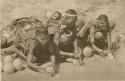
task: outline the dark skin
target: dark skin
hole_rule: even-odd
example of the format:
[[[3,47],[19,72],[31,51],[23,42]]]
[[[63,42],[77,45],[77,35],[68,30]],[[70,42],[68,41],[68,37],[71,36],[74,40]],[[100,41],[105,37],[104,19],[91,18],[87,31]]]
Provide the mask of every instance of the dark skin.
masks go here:
[[[2,55],[14,54],[15,53],[20,57],[25,60],[26,60],[26,56],[20,51],[18,50],[14,44],[15,38],[15,36],[11,34],[14,32],[12,30],[11,33],[7,34],[11,36],[7,37],[4,36],[3,37],[4,33],[2,34],[1,39],[1,45],[2,51]],[[4,31],[4,30],[3,29],[3,31]],[[6,34],[6,33],[5,32],[5,34]]]
[[[23,51],[21,51],[14,46],[16,45],[12,45],[8,47],[1,50],[1,56],[2,60],[1,61],[3,62],[6,55],[12,55],[14,57],[19,56],[22,60],[26,61],[26,56],[21,52]]]
[[[108,43],[108,45],[107,50],[100,49],[100,48],[96,46],[94,42],[95,42],[95,33],[96,33],[94,25],[91,25],[90,30],[90,42],[92,46],[97,52],[103,56],[106,56],[109,51],[110,53],[111,45],[111,34],[112,33],[108,32],[106,34],[107,39],[106,39]],[[101,22],[106,23],[102,21],[96,25],[100,26],[98,27],[104,27],[106,25],[101,23]]]
[[[42,72],[46,69],[43,67],[39,66],[35,63],[33,63],[33,58],[35,57],[33,53],[33,49],[35,48],[35,42],[36,41],[33,41],[30,47],[30,49],[29,53],[27,57],[27,63],[28,67],[29,67],[39,72]],[[48,39],[47,39],[43,37],[44,38],[37,37],[36,39],[37,41],[36,42],[38,42],[42,45],[44,45],[48,43]],[[51,65],[50,63],[51,66],[55,66],[55,55],[51,55],[50,57]],[[37,58],[37,57],[36,56],[36,58]]]
[[[73,30],[72,25],[73,25],[75,24],[76,20],[77,20],[75,16],[71,16],[65,15],[64,20],[64,22],[62,22],[62,24],[67,26],[64,28],[68,27],[72,27],[70,28],[72,32],[69,33],[72,35],[71,33],[73,33],[72,28]],[[77,47],[78,49],[77,41],[76,37],[73,44],[74,46],[74,53],[69,53],[62,51],[60,51],[60,54],[65,55],[72,57],[74,56],[75,53],[75,55],[78,54],[78,50]],[[75,26],[73,26],[73,27],[74,27]]]
[[[61,17],[60,13],[61,14],[60,12],[56,12],[52,14],[51,19],[55,20],[59,20]]]
[[[7,39],[7,44],[11,43],[11,45],[9,47],[4,48],[2,51],[4,52],[4,54],[13,54],[13,53],[16,53],[19,57],[21,57],[23,60],[26,60],[26,55],[23,54],[23,52],[19,48],[25,45],[23,45],[24,44],[19,42],[19,40],[21,40],[21,39],[18,39],[19,37],[21,38],[20,36],[22,35],[19,34],[18,35],[17,34],[14,34],[14,31],[12,31],[13,34],[11,36],[10,38]],[[18,30],[24,31],[22,33],[26,33],[27,30],[26,30],[26,27],[23,28],[23,29],[22,28]],[[27,28],[30,29],[30,28]],[[17,36],[16,36],[17,35]],[[18,40],[17,39],[18,39]],[[31,40],[32,40],[32,39]]]
[[[59,22],[59,21],[61,17],[61,13],[56,11],[57,12],[54,12],[46,24],[47,28],[48,28],[48,32],[53,32],[51,28],[50,30],[49,27],[51,27],[55,26],[60,27]],[[53,38],[53,42],[58,46],[59,44],[59,40],[60,32],[57,30],[54,34]],[[54,32],[56,30],[55,28]]]
[[[8,39],[6,38],[2,38],[6,40],[6,42],[2,42],[2,45],[7,47],[2,48],[2,55],[6,55],[11,54],[11,55],[15,53],[17,54],[15,55],[17,55],[23,59],[24,60],[26,60],[26,56],[18,49],[17,48],[14,43],[13,40]],[[7,44],[8,46],[6,46]],[[9,44],[10,44],[11,45],[9,45]]]

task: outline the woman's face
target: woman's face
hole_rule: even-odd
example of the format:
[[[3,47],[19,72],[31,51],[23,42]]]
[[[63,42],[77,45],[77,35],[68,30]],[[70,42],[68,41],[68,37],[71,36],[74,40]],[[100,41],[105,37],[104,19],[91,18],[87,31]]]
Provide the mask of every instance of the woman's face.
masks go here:
[[[60,18],[60,14],[56,13],[54,13],[51,18],[55,20],[59,19]]]
[[[98,26],[102,28],[104,28],[106,26],[106,22],[102,21],[99,20],[97,23]]]
[[[65,15],[64,23],[67,25],[69,25],[73,23],[74,23],[75,19],[76,21],[75,17],[71,16]]]
[[[37,39],[38,42],[43,45],[47,44],[49,40],[49,38],[44,36],[38,36]]]

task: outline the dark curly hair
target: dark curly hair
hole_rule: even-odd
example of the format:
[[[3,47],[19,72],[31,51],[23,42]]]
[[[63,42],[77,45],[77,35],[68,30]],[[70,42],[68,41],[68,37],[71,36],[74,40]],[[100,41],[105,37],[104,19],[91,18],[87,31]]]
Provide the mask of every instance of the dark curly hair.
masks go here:
[[[108,22],[108,16],[104,14],[100,14],[102,15],[99,15],[97,19],[105,22]]]
[[[73,9],[69,9],[65,11],[67,12],[65,13],[73,15],[77,15],[77,12]]]

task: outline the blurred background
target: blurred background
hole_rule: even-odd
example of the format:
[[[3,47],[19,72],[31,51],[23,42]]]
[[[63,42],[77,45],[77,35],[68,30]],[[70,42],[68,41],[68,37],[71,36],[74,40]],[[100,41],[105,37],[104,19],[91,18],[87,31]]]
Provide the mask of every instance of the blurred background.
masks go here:
[[[6,27],[6,25],[10,23],[13,20],[17,18],[33,16],[35,16],[42,20],[42,19],[48,11],[53,11],[57,10],[63,13],[66,9],[74,9],[78,11],[80,15],[86,17],[87,20],[89,20],[93,18],[96,18],[99,14],[104,13],[108,15],[110,19],[111,19],[117,22],[117,26],[120,26],[116,28],[119,28],[123,30],[121,32],[125,31],[125,22],[124,24],[125,18],[125,0],[0,0],[0,13],[1,11],[0,17],[1,15],[0,23],[1,27]]]

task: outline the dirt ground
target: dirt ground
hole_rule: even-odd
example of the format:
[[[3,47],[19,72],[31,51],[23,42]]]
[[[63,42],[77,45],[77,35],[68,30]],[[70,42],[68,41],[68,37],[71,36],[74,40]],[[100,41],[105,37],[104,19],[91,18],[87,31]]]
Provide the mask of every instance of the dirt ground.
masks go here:
[[[125,13],[125,0],[0,0],[0,7],[1,5],[0,11],[1,15],[0,13],[1,18],[0,21],[1,28],[3,28],[7,26],[12,20],[23,17],[35,16],[41,20],[43,19],[43,16],[45,16],[45,12],[49,10],[51,11],[56,10],[58,10],[62,12],[62,13],[67,9],[71,8],[76,9],[79,13],[80,16],[84,16],[87,20],[88,21],[91,19],[95,18],[99,15],[97,14],[103,13],[107,14],[111,20],[114,20],[117,24],[115,30],[117,30],[124,35],[125,35]],[[14,73],[9,75],[2,73],[1,77],[2,79],[2,81],[28,81],[55,80],[68,80],[66,81],[73,80],[118,80],[125,80],[125,58],[124,60],[125,54],[125,44],[123,44],[123,46],[114,54],[116,54],[116,58],[112,61],[109,61],[104,58],[101,57],[96,55],[90,58],[86,58],[85,61],[85,65],[80,67],[81,66],[76,66],[72,64],[68,63],[62,63],[60,66],[60,71],[56,76],[51,78],[46,76],[46,75],[35,72],[29,69],[28,68],[22,71]]]
[[[124,81],[125,79],[125,63],[124,59],[125,55],[125,45],[117,51],[117,53],[116,58],[112,61],[106,60],[105,58],[95,55],[94,57],[85,59],[85,65],[80,67],[81,66],[76,66],[72,64],[68,63],[62,63],[60,67],[60,72],[54,77],[48,77],[44,74],[41,74],[33,71],[29,69],[28,68],[22,71],[14,73],[14,74],[7,75],[7,74],[2,73],[2,81],[32,81],[50,80],[122,80]]]

